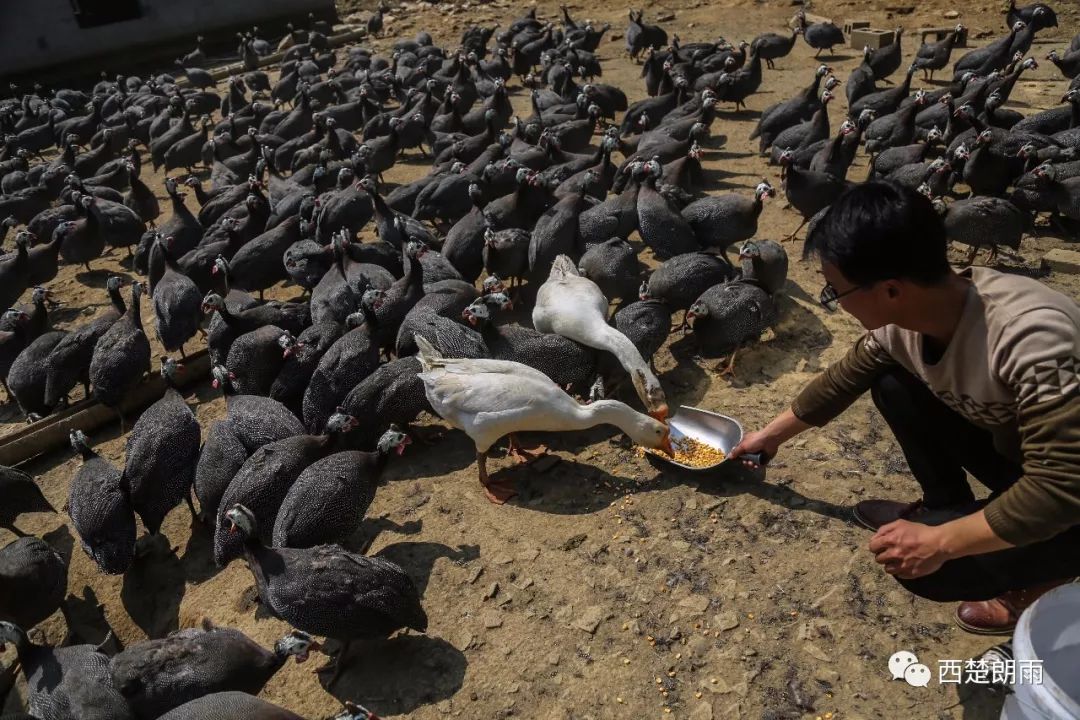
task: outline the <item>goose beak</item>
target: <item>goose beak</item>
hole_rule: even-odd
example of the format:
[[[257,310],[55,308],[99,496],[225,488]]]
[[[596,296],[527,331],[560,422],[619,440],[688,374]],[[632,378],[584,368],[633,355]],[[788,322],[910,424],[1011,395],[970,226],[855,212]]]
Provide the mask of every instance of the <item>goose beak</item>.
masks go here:
[[[648,414],[655,419],[661,422],[666,422],[669,412],[667,405],[666,404],[655,410],[650,411]]]

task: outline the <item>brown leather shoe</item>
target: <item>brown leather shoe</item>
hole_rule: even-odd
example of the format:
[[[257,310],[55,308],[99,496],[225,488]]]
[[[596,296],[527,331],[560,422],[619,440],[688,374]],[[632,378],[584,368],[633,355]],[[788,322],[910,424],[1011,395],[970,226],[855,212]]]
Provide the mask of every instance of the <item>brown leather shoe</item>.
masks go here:
[[[910,503],[906,503],[888,500],[875,499],[862,501],[856,504],[853,510],[855,520],[868,529],[876,531],[883,526],[900,519],[915,519],[924,506],[921,500]]]
[[[983,635],[1007,635],[1012,633],[1021,613],[1049,590],[1072,581],[1067,579],[1038,585],[1026,589],[1007,592],[991,600],[962,602],[957,608],[954,619],[957,625],[967,632]]]

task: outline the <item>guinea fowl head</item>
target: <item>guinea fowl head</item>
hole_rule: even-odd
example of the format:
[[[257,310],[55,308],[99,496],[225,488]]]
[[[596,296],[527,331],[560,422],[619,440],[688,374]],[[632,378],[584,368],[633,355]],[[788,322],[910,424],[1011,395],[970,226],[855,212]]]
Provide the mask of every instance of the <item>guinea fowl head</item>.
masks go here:
[[[1026,27],[1026,23],[1019,20],[1012,26],[1012,30],[1014,33],[1018,33]]]
[[[1069,102],[1070,103],[1077,101],[1080,97],[1080,89],[1070,89],[1062,96],[1061,101],[1063,103]]]
[[[1056,50],[1051,49],[1045,58],[1054,62],[1059,62],[1059,57]]]
[[[644,301],[650,300],[652,297],[650,293],[650,289],[648,280],[646,280],[641,283],[639,287],[638,294],[639,300]]]
[[[1056,179],[1057,170],[1053,164],[1049,162],[1045,162],[1035,168],[1032,172],[1035,176],[1052,181]]]
[[[927,136],[927,140],[928,144],[930,144],[941,141],[944,137],[942,131],[938,127],[934,126],[928,131]]]
[[[24,248],[29,247],[36,238],[34,234],[27,230],[22,230],[16,234],[15,241],[16,245]],[[66,221],[58,227],[63,228],[62,234],[66,235],[73,231],[77,225],[74,221]]]
[[[137,304],[139,300],[145,293],[145,285],[139,281],[135,281],[132,285],[132,298],[133,304]]]
[[[389,429],[381,435],[377,443],[377,451],[385,455],[389,455],[392,451],[399,456],[403,454],[407,445],[411,444],[411,438],[395,425],[391,425]]]
[[[976,143],[979,145],[986,145],[990,144],[993,140],[993,135],[990,129],[988,128],[980,132],[976,139]]]
[[[225,306],[222,298],[219,294],[211,292],[206,295],[202,301],[201,308],[204,314],[209,314],[210,312],[223,310]]]
[[[364,308],[373,311],[379,309],[385,300],[385,291],[373,288],[365,290],[361,298],[361,302]]]
[[[161,358],[161,363],[160,374],[165,379],[167,384],[174,385],[178,378],[178,374],[184,370],[183,364],[179,363],[174,359],[166,356]]]
[[[377,715],[363,707],[350,701],[346,701],[344,710],[335,717],[334,720],[380,720]]]
[[[227,389],[231,387],[233,379],[235,381],[235,375],[222,365],[216,365],[211,369],[212,383],[213,389]]]
[[[489,294],[498,292],[502,292],[505,290],[505,286],[502,280],[496,274],[491,274],[486,277],[482,283],[482,292],[485,294]]]
[[[1034,57],[1030,57],[1021,62],[1021,67],[1025,69],[1037,69],[1039,66],[1037,61]]]
[[[18,647],[27,641],[27,636],[23,630],[13,623],[5,621],[0,621],[0,652],[6,651],[6,645],[10,643]]]
[[[246,537],[254,537],[257,529],[257,523],[254,514],[248,508],[241,504],[234,504],[225,514],[225,519],[230,523],[229,532],[234,533],[239,532]]]
[[[815,74],[818,79],[832,72],[832,68],[826,64],[822,64],[817,67]]]
[[[339,407],[335,413],[327,420],[325,431],[326,435],[346,433],[358,426],[358,422],[356,418],[343,412],[342,408]]]
[[[308,659],[311,652],[318,650],[322,647],[307,633],[297,630],[293,631],[276,641],[274,647],[274,652],[278,657],[285,658],[293,655],[297,664],[303,663]]]
[[[513,309],[513,302],[504,291],[500,290],[483,296],[481,299],[488,307],[494,306],[501,311],[508,311]]]
[[[710,314],[707,305],[699,301],[692,304],[686,313],[686,318],[687,322],[699,317],[706,317]]]
[[[759,245],[755,242],[751,240],[747,240],[740,248],[739,253],[739,259],[759,258],[761,254]]]
[[[965,144],[961,144],[954,150],[953,155],[954,158],[960,160],[967,160],[970,156],[970,152]]]
[[[755,197],[759,200],[766,196],[771,197],[775,197],[776,193],[775,189],[764,177],[761,182],[755,187]]]
[[[825,85],[825,91],[831,91],[837,87],[841,84],[839,79],[834,75],[830,75],[826,78]]]
[[[841,125],[839,130],[839,134],[843,136],[849,135],[855,132],[857,128],[856,124],[849,119],[845,119]]]
[[[462,311],[462,319],[468,322],[471,326],[476,327],[486,322],[490,319],[490,310],[482,297],[474,301]]]
[[[86,435],[79,429],[69,431],[69,442],[76,453],[82,454],[89,449],[89,443]]]
[[[927,104],[927,94],[925,90],[920,90],[915,93],[914,104],[920,107]]]
[[[52,291],[42,286],[37,286],[33,288],[31,299],[33,305],[43,304],[47,301],[51,300]]]

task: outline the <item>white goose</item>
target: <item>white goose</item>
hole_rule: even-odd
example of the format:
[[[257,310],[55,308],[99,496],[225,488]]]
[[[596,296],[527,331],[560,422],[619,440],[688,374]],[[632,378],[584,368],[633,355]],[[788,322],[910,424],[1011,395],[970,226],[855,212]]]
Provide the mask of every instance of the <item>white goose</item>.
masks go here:
[[[532,317],[534,328],[541,332],[558,334],[590,347],[611,352],[629,374],[640,398],[653,417],[662,420],[667,417],[668,409],[663,388],[637,349],[628,337],[607,323],[608,300],[596,284],[581,275],[569,257],[560,254],[554,262],[548,278],[539,289]]]
[[[582,405],[556,385],[548,376],[521,363],[486,359],[446,359],[421,336],[416,335],[422,371],[419,375],[425,386],[425,393],[435,412],[454,427],[465,432],[475,442],[480,481],[489,500],[500,505],[514,495],[510,482],[493,482],[487,477],[486,454],[501,437],[521,431],[557,431],[580,430],[603,424],[610,424],[619,428],[636,444],[672,453],[668,429],[664,423],[637,411],[618,401],[601,400],[588,405]]]

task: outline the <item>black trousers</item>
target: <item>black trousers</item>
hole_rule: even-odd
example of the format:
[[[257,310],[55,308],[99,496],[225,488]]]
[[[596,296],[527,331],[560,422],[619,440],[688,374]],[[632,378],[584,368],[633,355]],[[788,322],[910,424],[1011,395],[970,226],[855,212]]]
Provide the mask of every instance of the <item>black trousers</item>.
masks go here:
[[[928,525],[939,525],[977,511],[989,501],[976,501],[967,478],[968,473],[991,491],[991,498],[1006,490],[1023,475],[1020,464],[1003,456],[995,449],[990,432],[973,424],[943,403],[923,382],[903,369],[896,369],[880,377],[871,388],[873,401],[891,428],[923,493],[923,501],[927,509],[919,514],[917,521]],[[1079,524],[1054,537],[1031,545],[947,561],[936,573],[920,578],[898,581],[916,595],[937,601],[962,601],[991,599],[1007,591],[1023,589],[1038,584],[1080,575],[1080,528]]]

